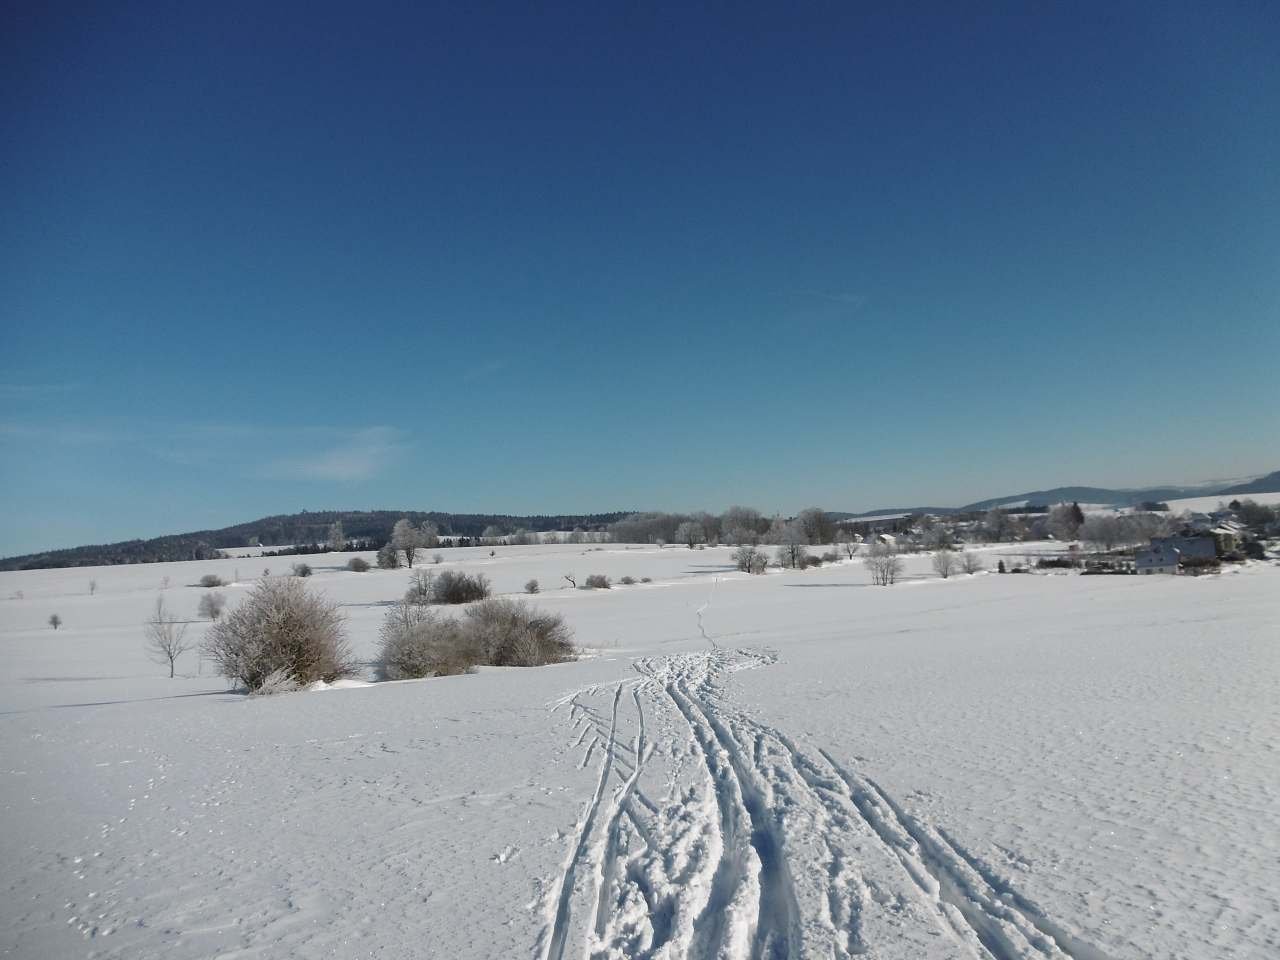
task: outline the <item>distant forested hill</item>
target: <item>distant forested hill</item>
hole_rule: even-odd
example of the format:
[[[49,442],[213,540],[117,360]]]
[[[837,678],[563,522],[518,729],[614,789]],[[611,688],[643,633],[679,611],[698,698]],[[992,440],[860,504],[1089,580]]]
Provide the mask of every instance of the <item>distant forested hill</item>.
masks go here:
[[[630,511],[603,514],[526,516],[383,510],[379,511],[322,511],[273,516],[219,529],[98,545],[90,545],[0,559],[0,570],[12,570],[209,559],[217,556],[219,551],[249,546],[254,539],[263,546],[324,542],[331,523],[341,520],[346,538],[386,542],[396,521],[406,517],[416,524],[434,523],[442,534],[475,537],[491,524],[509,532],[522,528],[532,531],[571,530],[578,526],[588,530],[600,529],[628,515]]]

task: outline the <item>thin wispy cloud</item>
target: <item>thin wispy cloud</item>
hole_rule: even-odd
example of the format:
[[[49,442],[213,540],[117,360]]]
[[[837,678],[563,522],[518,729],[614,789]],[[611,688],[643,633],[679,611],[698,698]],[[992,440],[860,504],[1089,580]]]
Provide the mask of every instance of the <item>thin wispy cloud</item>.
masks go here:
[[[72,382],[28,383],[0,382],[0,400],[5,400],[43,397],[68,393],[79,389],[81,384]]]
[[[345,482],[353,482],[371,479],[390,465],[407,447],[407,439],[402,430],[385,426],[375,426],[351,432],[326,448],[311,454],[278,458],[265,466],[263,472],[266,476]]]

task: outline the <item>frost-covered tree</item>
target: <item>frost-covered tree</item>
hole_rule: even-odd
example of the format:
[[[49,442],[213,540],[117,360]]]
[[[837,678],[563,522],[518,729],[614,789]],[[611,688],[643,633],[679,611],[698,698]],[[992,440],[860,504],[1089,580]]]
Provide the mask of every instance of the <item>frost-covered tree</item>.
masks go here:
[[[1048,531],[1059,541],[1071,541],[1076,539],[1083,520],[1076,517],[1081,516],[1078,505],[1065,503],[1055,506],[1050,510],[1047,520]]]
[[[694,521],[685,521],[677,527],[675,537],[679,542],[687,544],[690,549],[705,540],[705,532],[701,524]]]
[[[328,546],[331,552],[339,552],[345,549],[346,545],[346,540],[342,522],[339,520],[330,525],[328,535]]]
[[[963,550],[959,552],[959,563],[961,568],[964,573],[972,575],[984,569],[984,564],[979,554],[969,551]]]
[[[421,532],[406,518],[402,518],[394,524],[392,532],[391,542],[394,548],[405,553],[407,565],[412,568],[414,561],[414,552],[421,544]]]
[[[1008,511],[997,507],[989,510],[985,516],[983,525],[988,538],[993,542],[1002,542],[1012,538],[1014,527]]]
[[[398,551],[394,545],[390,542],[385,544],[377,551],[376,558],[376,562],[379,568],[384,569],[396,569],[399,564]]]
[[[797,522],[785,524],[778,534],[777,548],[775,555],[778,564],[784,568],[803,569],[808,565],[809,556],[806,547],[808,543],[808,537],[803,527]]]
[[[757,545],[760,541],[761,535],[767,524],[759,511],[752,508],[734,505],[727,509],[720,519],[720,534],[722,541],[737,545]]]
[[[146,651],[153,661],[169,667],[169,678],[175,677],[176,659],[194,646],[185,639],[187,623],[178,621],[167,609],[163,597],[157,599],[152,617],[145,623]]]
[[[733,552],[733,559],[738,570],[754,574],[763,574],[767,567],[767,557],[764,552],[751,545],[741,545]]]
[[[902,570],[902,562],[895,548],[886,544],[876,542],[871,545],[864,558],[864,564],[871,574],[873,583],[877,585],[887,586],[895,583]]]
[[[858,542],[852,533],[845,529],[839,529],[836,534],[835,545],[836,543],[838,553],[843,553],[848,559],[852,559],[856,554],[860,546],[859,540]]]
[[[208,592],[201,597],[198,606],[198,615],[210,620],[216,620],[221,616],[226,604],[226,598],[224,594],[217,592]]]

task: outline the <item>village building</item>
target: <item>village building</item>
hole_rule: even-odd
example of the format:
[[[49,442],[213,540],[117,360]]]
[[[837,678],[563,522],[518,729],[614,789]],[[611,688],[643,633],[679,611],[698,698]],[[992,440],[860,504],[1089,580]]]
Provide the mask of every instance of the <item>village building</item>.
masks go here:
[[[1151,547],[1137,549],[1135,556],[1135,570],[1138,575],[1165,574],[1176,575],[1179,571],[1180,550],[1167,544],[1156,544],[1154,540]]]

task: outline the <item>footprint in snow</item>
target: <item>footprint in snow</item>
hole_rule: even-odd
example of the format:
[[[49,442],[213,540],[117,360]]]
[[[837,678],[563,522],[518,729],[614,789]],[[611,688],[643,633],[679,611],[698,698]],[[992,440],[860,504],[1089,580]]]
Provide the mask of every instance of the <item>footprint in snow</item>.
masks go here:
[[[519,847],[510,845],[505,847],[500,851],[492,855],[490,859],[494,862],[500,864],[504,864],[515,858],[520,852]]]

